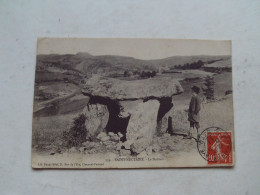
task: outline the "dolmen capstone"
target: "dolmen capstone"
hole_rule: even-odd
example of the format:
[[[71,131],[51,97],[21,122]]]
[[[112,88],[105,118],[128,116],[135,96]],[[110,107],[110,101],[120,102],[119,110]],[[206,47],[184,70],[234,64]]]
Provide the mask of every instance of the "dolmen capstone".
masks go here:
[[[144,150],[151,144],[153,136],[159,128],[166,128],[162,123],[163,118],[168,111],[173,107],[172,101],[172,97],[183,92],[183,90],[178,80],[169,77],[153,78],[138,80],[131,80],[131,81],[115,79],[115,78],[102,77],[98,75],[93,75],[86,83],[82,91],[83,94],[90,97],[88,105],[83,111],[87,119],[85,124],[90,136],[96,136],[103,131],[118,133],[119,132],[124,135],[123,139],[126,148],[137,154],[141,153]]]

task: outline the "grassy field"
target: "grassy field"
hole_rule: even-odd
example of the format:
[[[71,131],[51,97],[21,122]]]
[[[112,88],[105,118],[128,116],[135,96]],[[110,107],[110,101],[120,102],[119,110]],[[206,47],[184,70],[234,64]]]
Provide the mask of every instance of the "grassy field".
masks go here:
[[[202,103],[200,114],[200,132],[205,129],[209,127],[216,126],[221,128],[225,130],[233,130],[233,104],[232,95],[228,95],[221,100],[214,101],[206,103]],[[188,113],[184,110],[188,110],[188,105],[184,105],[181,107],[176,107],[171,110],[172,122],[173,131],[177,134],[186,134],[186,133],[189,128]],[[192,132],[195,133],[197,132]]]
[[[37,150],[40,151],[49,151],[54,149],[52,148],[56,148],[62,144],[62,136],[64,131],[68,131],[73,123],[73,119],[79,114],[75,113],[73,114],[61,115],[49,117],[34,117],[33,121],[32,142],[32,147]]]

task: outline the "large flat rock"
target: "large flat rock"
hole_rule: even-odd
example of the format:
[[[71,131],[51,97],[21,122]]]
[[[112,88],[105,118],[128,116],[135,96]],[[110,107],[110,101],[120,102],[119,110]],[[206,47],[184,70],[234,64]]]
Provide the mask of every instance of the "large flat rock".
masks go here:
[[[180,84],[177,80],[169,77],[152,78],[139,80],[128,81],[110,78],[104,77],[97,75],[93,75],[87,82],[85,86],[82,90],[83,94],[91,96],[97,96],[111,99],[112,100],[133,100],[149,98],[157,98],[170,97],[182,93],[183,89]]]

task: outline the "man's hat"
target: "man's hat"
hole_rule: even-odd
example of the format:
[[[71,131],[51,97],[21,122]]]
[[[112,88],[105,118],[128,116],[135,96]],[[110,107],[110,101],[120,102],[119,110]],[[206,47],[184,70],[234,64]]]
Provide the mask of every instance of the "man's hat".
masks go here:
[[[195,93],[199,94],[200,90],[200,88],[194,85],[194,86],[191,87],[191,88]]]

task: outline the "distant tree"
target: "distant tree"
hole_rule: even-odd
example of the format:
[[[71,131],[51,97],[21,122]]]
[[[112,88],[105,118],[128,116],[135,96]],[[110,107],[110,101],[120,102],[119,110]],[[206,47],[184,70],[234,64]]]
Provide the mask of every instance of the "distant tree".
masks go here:
[[[193,62],[191,68],[192,69],[199,69],[203,66],[203,62],[200,60],[196,62]]]
[[[156,76],[156,71],[152,71],[151,76],[152,77]]]
[[[150,78],[156,76],[156,71],[143,71],[140,73],[140,77],[144,79],[145,78]]]
[[[124,71],[124,77],[128,77],[129,76],[129,72],[128,71]]]
[[[199,68],[203,66],[205,64],[200,60],[199,59],[197,63],[199,67]]]
[[[146,76],[146,74],[143,70],[140,75],[141,78],[145,78]]]
[[[227,90],[226,92],[225,90],[225,95],[227,95],[232,94],[232,90]]]
[[[215,82],[214,81],[214,77],[207,76],[205,79],[204,86],[205,84],[205,88],[202,88],[203,92],[203,93],[205,96],[207,100],[213,100],[215,99],[214,92],[214,86]]]
[[[182,68],[184,70],[188,68],[189,65],[190,67],[189,63],[187,63],[183,65]]]
[[[193,69],[198,69],[199,67],[197,62],[194,62],[193,65]]]

